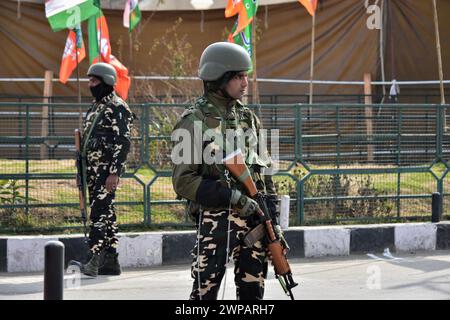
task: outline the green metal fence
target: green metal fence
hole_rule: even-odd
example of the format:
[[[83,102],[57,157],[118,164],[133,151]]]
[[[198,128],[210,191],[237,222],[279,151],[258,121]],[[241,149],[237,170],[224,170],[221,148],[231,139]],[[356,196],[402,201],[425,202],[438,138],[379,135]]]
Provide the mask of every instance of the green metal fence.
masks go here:
[[[279,193],[291,195],[291,225],[356,221],[385,221],[407,219],[428,219],[431,215],[431,194],[436,191],[443,194],[444,216],[449,214],[449,178],[450,134],[447,130],[449,105],[322,105],[278,104],[252,106],[259,115],[265,129],[279,129],[279,152],[276,160],[280,169],[274,178]],[[80,226],[77,191],[75,181],[73,129],[80,127],[81,114],[89,108],[87,104],[0,103],[0,230],[11,230],[76,228]],[[176,199],[171,183],[170,134],[185,106],[178,104],[147,104],[130,105],[137,117],[132,134],[132,148],[128,158],[128,167],[117,195],[116,201],[119,223],[123,225],[193,225],[184,212],[184,203]]]

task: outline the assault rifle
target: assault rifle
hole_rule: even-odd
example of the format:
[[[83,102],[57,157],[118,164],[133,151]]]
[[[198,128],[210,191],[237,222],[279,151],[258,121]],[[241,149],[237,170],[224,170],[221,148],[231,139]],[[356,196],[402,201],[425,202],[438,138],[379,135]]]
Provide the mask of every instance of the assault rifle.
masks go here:
[[[259,206],[257,213],[260,217],[264,226],[268,249],[271,253],[275,274],[286,294],[294,301],[294,298],[291,289],[298,285],[293,279],[291,270],[285,254],[285,249],[281,243],[280,239],[275,231],[265,200],[265,196],[257,190],[256,186],[244,161],[241,151],[237,150],[225,158],[223,162],[225,166],[235,179],[236,179],[243,185],[248,196],[255,200]]]
[[[85,171],[84,165],[83,156],[81,148],[81,133],[79,129],[75,129],[75,136],[76,158],[76,163],[77,173],[76,177],[77,185],[79,192],[79,197],[81,216],[84,228],[84,234],[86,240],[87,234],[86,223],[87,219],[86,214],[86,192],[84,176],[84,169]]]

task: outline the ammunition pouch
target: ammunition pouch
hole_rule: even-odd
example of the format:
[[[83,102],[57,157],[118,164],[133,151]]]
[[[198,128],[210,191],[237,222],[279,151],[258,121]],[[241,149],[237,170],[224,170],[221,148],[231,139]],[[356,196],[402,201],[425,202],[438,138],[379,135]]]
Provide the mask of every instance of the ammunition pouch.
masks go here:
[[[245,235],[243,240],[245,245],[250,248],[258,241],[262,239],[265,235],[265,228],[263,224],[259,224]]]

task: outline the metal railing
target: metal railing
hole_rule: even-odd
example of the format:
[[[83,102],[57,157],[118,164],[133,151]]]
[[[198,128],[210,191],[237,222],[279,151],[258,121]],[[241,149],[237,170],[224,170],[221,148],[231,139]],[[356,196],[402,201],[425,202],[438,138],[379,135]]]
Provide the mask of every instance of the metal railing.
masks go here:
[[[368,95],[360,94],[314,94],[314,102],[320,104],[333,103],[348,103],[361,104],[365,103],[365,98],[370,97],[374,103],[390,103],[389,95],[377,94]],[[262,94],[258,96],[260,103],[267,104],[287,104],[302,103],[309,104],[309,94],[298,94],[292,93],[290,94]],[[407,92],[398,96],[398,103],[421,103],[425,104],[434,103],[440,103],[441,98],[440,94],[434,93],[426,93],[420,94]],[[21,103],[42,102],[44,97],[39,95],[0,94],[0,102],[17,102]],[[168,97],[164,95],[156,95],[151,102],[148,96],[136,96],[132,98],[133,103],[145,103],[149,102],[160,103],[164,103]],[[45,97],[50,103],[74,103],[78,102],[78,96],[55,96]],[[195,98],[195,96],[188,97],[184,95],[171,95],[171,101],[182,102]],[[91,96],[82,96],[80,100],[84,103],[89,103],[93,100]],[[250,101],[253,101],[253,96],[250,94],[245,97]],[[446,100],[450,100],[450,94],[445,94]]]
[[[265,104],[251,107],[257,112],[265,129],[279,129],[279,152],[275,159],[280,167],[274,178],[279,194],[289,194],[291,198],[291,225],[323,223],[341,223],[353,221],[395,221],[407,219],[431,219],[431,194],[436,191],[443,195],[443,210],[446,217],[449,213],[449,178],[450,134],[447,130],[449,105],[371,105],[349,104],[318,105],[292,104]],[[0,103],[0,230],[12,230],[78,228],[80,221],[75,180],[73,129],[80,127],[81,114],[87,110],[89,104]],[[143,103],[129,105],[137,115],[132,134],[132,146],[128,159],[127,171],[123,178],[116,200],[119,224],[124,225],[191,226],[192,222],[184,212],[184,202],[176,199],[171,182],[170,134],[185,105],[177,104]]]

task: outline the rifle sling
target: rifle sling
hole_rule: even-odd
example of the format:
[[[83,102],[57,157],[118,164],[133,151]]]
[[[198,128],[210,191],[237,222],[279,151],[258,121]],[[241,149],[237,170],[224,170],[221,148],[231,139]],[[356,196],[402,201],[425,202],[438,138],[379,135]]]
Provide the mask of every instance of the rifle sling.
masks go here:
[[[85,206],[84,205],[87,214],[87,208],[90,207],[86,205],[87,201],[86,192],[87,181],[86,170],[86,155],[87,141],[88,143],[90,137],[100,118],[100,117],[104,112],[106,108],[106,105],[98,112],[89,128],[87,136],[83,136],[81,150],[81,167],[82,173],[81,171],[82,183]]]

